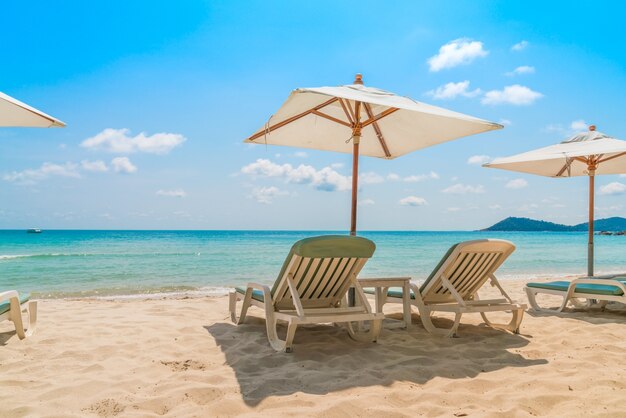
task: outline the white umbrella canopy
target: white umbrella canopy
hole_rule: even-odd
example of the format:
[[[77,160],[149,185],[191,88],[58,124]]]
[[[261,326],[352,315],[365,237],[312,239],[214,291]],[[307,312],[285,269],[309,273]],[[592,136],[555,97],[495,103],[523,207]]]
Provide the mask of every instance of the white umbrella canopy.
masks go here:
[[[358,187],[358,155],[392,159],[416,150],[466,136],[503,128],[498,124],[423,103],[379,89],[364,86],[361,75],[357,74],[354,84],[334,87],[302,88],[294,90],[286,101],[262,128],[244,141],[248,143],[280,145],[353,154],[351,235],[356,233],[356,195]]]
[[[0,126],[5,127],[64,127],[65,123],[18,100],[0,92]]]
[[[588,132],[579,133],[560,143],[504,158],[498,158],[482,166],[490,168],[498,168],[513,171],[552,177],[589,176],[589,227],[588,250],[588,276],[593,276],[594,272],[593,260],[594,256],[593,240],[594,226],[594,220],[595,176],[606,174],[626,174],[626,142],[609,136],[595,130],[595,126],[591,125]]]

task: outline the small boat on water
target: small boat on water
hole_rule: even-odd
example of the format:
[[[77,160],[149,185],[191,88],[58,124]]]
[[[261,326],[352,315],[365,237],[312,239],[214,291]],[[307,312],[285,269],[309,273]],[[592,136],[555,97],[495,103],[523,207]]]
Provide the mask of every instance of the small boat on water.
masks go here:
[[[29,228],[28,230],[27,228],[27,233],[41,233],[42,231],[41,229],[37,228]]]

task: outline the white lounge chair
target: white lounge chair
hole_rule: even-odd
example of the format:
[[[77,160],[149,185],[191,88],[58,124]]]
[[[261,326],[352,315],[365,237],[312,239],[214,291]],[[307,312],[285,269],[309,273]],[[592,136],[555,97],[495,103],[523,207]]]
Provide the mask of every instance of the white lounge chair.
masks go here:
[[[416,306],[425,329],[434,334],[451,337],[455,336],[463,313],[480,313],[485,323],[491,327],[503,329],[518,333],[526,305],[514,302],[500,285],[494,273],[516,248],[510,241],[491,239],[483,239],[459,243],[451,247],[430,275],[420,287],[411,282],[411,305]],[[454,323],[450,329],[436,328],[431,319],[431,314],[437,311],[455,313]],[[488,281],[500,291],[502,298],[485,300],[479,300],[477,291]],[[512,311],[512,320],[507,324],[497,324],[489,321],[485,312]],[[402,303],[402,291],[391,289],[381,296],[385,299],[377,302],[381,308],[386,303]],[[373,293],[368,288],[366,293]]]
[[[315,323],[346,323],[350,336],[356,340],[375,342],[379,334],[384,315],[373,312],[356,277],[375,250],[375,244],[366,238],[346,236],[320,236],[301,240],[294,244],[272,288],[262,284],[250,283],[245,287],[239,287],[230,294],[229,307],[232,321],[238,325],[244,322],[249,305],[264,309],[268,339],[274,350],[290,352],[297,325]],[[352,307],[347,306],[346,295],[350,286],[355,288],[359,304]],[[284,341],[278,338],[276,326],[278,320],[287,321],[287,333]],[[350,322],[372,321],[368,332],[360,332],[355,329]],[[236,302],[243,300],[240,317],[236,316]]]
[[[37,316],[37,302],[29,300],[30,298],[28,294],[24,294],[20,297],[17,291],[12,290],[0,293],[0,322],[6,320],[12,321],[15,327],[17,335],[21,339],[31,335],[35,331]],[[24,328],[24,324],[22,316],[22,312],[28,314],[29,320],[27,329]]]
[[[558,281],[539,283],[527,283],[525,289],[531,306],[535,311],[552,312],[562,312],[566,307],[569,302],[577,308],[593,307],[594,302],[598,302],[598,306],[603,309],[607,303],[612,301],[626,304],[626,277],[615,277],[610,279],[592,278],[581,278],[570,281]],[[537,302],[536,297],[539,293],[560,296],[562,299],[560,306],[554,309],[541,307]],[[580,303],[577,299],[586,299],[586,303]]]

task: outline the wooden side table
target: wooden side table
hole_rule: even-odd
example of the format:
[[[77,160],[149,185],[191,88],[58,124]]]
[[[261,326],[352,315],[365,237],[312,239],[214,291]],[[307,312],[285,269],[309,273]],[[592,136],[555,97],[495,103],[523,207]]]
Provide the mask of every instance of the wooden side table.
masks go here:
[[[384,300],[387,296],[388,289],[392,287],[399,287],[402,289],[403,309],[403,320],[391,327],[387,326],[387,328],[407,328],[411,323],[410,289],[409,285],[411,278],[409,277],[394,277],[390,278],[359,278],[358,280],[363,288],[375,288],[375,313],[382,313],[382,308]]]

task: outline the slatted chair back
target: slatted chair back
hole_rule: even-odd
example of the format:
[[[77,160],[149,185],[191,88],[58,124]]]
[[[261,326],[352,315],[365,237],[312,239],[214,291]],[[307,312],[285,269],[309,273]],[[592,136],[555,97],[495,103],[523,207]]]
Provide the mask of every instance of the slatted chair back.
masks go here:
[[[465,301],[470,300],[503,263],[515,249],[514,244],[508,241],[492,239],[485,239],[463,242],[452,246],[428,278],[420,288],[420,292],[425,303],[436,303],[459,302],[453,293],[456,292],[461,299]],[[446,279],[453,286],[452,292],[445,283]]]
[[[375,244],[371,241],[362,237],[348,236],[319,236],[295,242],[271,291],[275,309],[280,310],[288,310],[295,309],[291,287],[295,288],[301,305],[304,309],[311,308],[325,308],[336,307],[345,296],[351,284],[356,283],[355,279],[367,261],[374,254]]]

